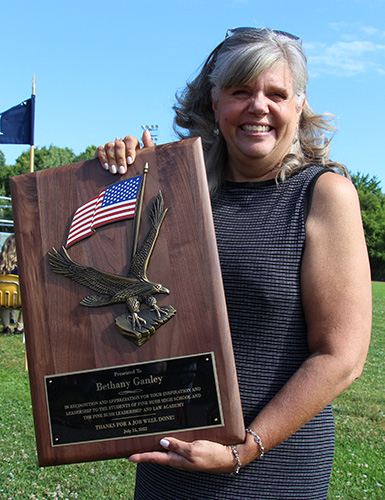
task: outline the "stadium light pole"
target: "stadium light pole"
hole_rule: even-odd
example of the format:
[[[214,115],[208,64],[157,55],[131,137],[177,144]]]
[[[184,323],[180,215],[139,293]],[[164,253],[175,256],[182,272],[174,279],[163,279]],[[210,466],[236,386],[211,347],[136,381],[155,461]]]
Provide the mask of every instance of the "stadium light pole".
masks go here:
[[[151,137],[151,138],[155,145],[157,144],[158,138],[158,125],[142,125],[142,129],[145,130],[149,130]]]

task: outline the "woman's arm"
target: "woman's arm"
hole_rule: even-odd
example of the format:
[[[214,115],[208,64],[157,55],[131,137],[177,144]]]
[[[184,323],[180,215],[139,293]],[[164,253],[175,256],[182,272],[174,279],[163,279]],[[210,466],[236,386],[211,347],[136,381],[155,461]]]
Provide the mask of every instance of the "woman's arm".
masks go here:
[[[308,339],[311,355],[279,392],[258,415],[250,426],[261,438],[266,451],[278,445],[315,416],[361,374],[368,350],[371,328],[371,279],[357,193],[350,181],[333,173],[326,173],[319,178],[315,187],[311,208],[306,224],[306,242],[301,273],[301,282],[304,312],[308,328]],[[205,441],[185,442],[168,437],[166,442],[168,453],[158,452],[134,455],[131,460],[140,462],[149,461],[184,469],[226,472],[234,470],[236,461],[229,448],[218,444]],[[241,462],[244,466],[259,456],[259,448],[251,435],[247,433],[245,442],[237,446]]]
[[[266,451],[273,448],[311,419],[361,375],[370,341],[372,311],[370,270],[361,219],[359,201],[355,188],[349,180],[333,173],[326,173],[319,178],[315,186],[312,203],[306,225],[306,240],[301,272],[301,284],[303,307],[308,330],[308,341],[311,355],[281,390],[261,412],[250,426],[261,436]],[[240,446],[238,451],[246,464],[251,457],[249,447],[242,450]]]

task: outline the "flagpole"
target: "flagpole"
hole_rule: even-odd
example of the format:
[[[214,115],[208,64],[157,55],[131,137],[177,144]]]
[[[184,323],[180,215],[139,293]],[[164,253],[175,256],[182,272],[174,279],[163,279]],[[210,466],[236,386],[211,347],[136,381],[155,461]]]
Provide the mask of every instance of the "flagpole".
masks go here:
[[[143,172],[143,177],[141,182],[140,191],[139,197],[135,212],[135,223],[133,243],[132,252],[132,259],[133,259],[137,251],[138,242],[140,225],[141,221],[141,217],[144,195],[145,187],[147,172],[148,174],[149,166],[146,161]]]
[[[30,147],[30,172],[33,172],[34,170],[34,145],[33,143]],[[32,96],[35,96],[36,94],[36,82],[35,75],[33,76],[32,85]],[[32,124],[32,128],[34,125],[35,124]],[[34,121],[34,116],[33,119]]]

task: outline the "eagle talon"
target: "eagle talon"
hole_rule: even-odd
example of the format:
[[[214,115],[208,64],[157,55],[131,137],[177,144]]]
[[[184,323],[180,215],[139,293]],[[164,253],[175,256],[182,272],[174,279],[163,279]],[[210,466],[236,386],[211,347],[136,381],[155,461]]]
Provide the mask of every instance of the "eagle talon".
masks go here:
[[[132,314],[132,326],[134,330],[135,330],[137,326],[140,330],[141,326],[141,322],[143,324],[146,324],[147,323],[145,319],[141,318],[138,313],[134,312]]]
[[[155,311],[157,315],[158,319],[161,319],[161,314],[163,314],[167,315],[168,311],[165,309],[160,308],[160,307],[155,304],[151,309],[151,311]]]
[[[147,297],[145,301],[146,304],[152,308],[149,310],[156,312],[158,320],[159,319],[161,319],[161,314],[163,314],[167,315],[168,311],[165,309],[163,309],[157,305],[157,302],[154,296],[149,296],[151,297]]]

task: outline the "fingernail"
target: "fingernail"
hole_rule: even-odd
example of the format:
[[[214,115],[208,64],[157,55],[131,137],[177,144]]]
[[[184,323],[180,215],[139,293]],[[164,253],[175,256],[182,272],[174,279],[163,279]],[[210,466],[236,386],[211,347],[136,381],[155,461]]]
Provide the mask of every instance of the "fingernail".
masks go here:
[[[117,172],[117,167],[115,165],[111,165],[110,170],[110,171],[112,174],[116,174]]]
[[[103,167],[105,170],[109,170],[109,164],[108,163],[104,163],[103,166]]]
[[[119,166],[119,169],[118,170],[120,174],[124,174],[126,172],[126,168],[123,166]]]
[[[129,156],[128,155],[127,160],[128,165],[131,165],[133,162],[133,160],[131,156]]]
[[[165,439],[161,439],[160,442],[160,444],[163,448],[168,449],[170,444],[170,442],[169,441]]]

